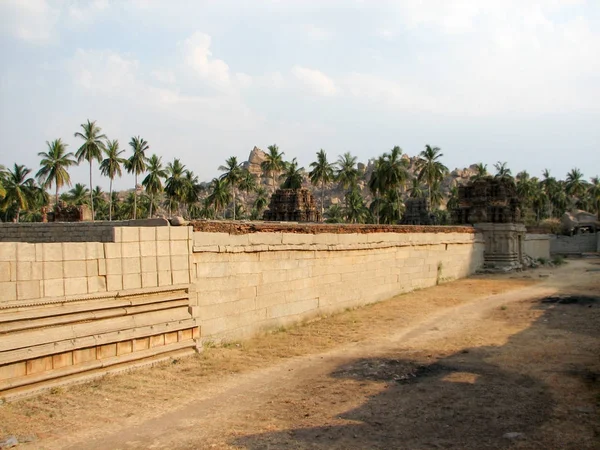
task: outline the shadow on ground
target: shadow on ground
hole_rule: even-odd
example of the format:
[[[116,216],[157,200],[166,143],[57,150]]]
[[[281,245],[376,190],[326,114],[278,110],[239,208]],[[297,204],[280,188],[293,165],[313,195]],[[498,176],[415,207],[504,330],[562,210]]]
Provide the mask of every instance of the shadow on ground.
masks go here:
[[[336,368],[329,376],[339,380],[356,380],[358,384],[373,382],[385,383],[385,389],[358,407],[331,418],[331,422],[348,421],[343,424],[336,423],[314,427],[300,427],[289,430],[239,437],[231,443],[242,448],[254,449],[333,448],[389,449],[462,448],[466,449],[507,448],[516,444],[529,448],[544,448],[543,443],[531,438],[540,427],[550,419],[556,404],[548,386],[537,378],[533,378],[527,367],[527,348],[532,339],[539,343],[541,335],[556,333],[561,315],[574,314],[581,323],[577,331],[595,339],[600,337],[597,319],[586,319],[588,308],[600,309],[599,297],[585,296],[585,298],[560,300],[552,298],[537,302],[532,307],[544,309],[544,314],[523,331],[514,335],[502,346],[469,348],[431,362],[426,355],[416,355],[409,359],[401,353],[382,358],[357,359]],[[563,376],[586,377],[590,388],[598,392],[598,373],[588,367],[568,365],[551,368]],[[508,361],[499,364],[490,361]],[[578,448],[588,448],[585,444]]]

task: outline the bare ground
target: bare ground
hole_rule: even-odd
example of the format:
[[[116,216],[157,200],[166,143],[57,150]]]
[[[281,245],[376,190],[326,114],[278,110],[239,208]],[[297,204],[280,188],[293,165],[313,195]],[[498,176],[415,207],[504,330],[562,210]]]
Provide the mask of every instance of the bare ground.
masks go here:
[[[206,348],[202,355],[54,391],[37,397],[0,406],[0,437],[11,435],[34,440],[21,446],[32,448],[247,448],[251,449],[356,448],[470,448],[600,449],[600,260],[577,260],[559,268],[530,271],[515,275],[475,277],[400,296],[393,299],[241,343],[231,343],[224,348]]]

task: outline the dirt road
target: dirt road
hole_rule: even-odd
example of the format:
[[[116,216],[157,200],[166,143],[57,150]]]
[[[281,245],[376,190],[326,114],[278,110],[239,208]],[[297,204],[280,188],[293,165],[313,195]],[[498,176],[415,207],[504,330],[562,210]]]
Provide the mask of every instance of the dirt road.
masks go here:
[[[474,448],[600,448],[600,260],[576,260],[560,268],[535,270],[519,274],[463,280],[401,296],[383,303],[351,311],[310,324],[244,343],[233,343],[225,348],[208,348],[200,357],[105,379],[0,407],[1,434],[33,435],[35,440],[23,447],[91,449],[176,448],[249,448],[254,449],[337,448]]]

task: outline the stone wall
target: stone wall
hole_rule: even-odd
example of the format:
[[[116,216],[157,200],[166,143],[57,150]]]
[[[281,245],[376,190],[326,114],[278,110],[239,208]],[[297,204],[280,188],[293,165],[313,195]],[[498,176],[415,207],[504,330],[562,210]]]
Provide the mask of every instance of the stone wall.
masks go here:
[[[79,295],[181,284],[189,284],[191,241],[192,227],[112,227],[113,242],[64,242],[44,243],[0,242],[0,305],[17,303],[35,299]],[[87,224],[72,224],[84,229],[88,229]],[[49,227],[53,224],[42,224]]]
[[[550,235],[544,234],[527,234],[525,238],[524,245],[524,251],[526,255],[530,257],[535,259],[542,258],[548,260],[550,257]]]
[[[135,226],[138,227],[153,227],[161,225],[168,225],[167,221],[163,219],[143,219],[134,221],[121,221],[73,222],[29,223],[8,223],[0,222],[0,242],[28,242],[32,243],[55,242],[114,242],[114,232],[115,228]]]
[[[551,237],[550,244],[550,253],[562,255],[574,255],[584,253],[591,253],[599,251],[598,242],[600,233],[587,233],[585,234],[580,234],[572,236],[564,236],[560,235]]]
[[[204,340],[237,339],[247,337],[263,330],[304,320],[315,316],[386,299],[401,293],[434,285],[439,282],[467,276],[477,270],[483,264],[483,240],[470,227],[451,233],[326,233],[304,234],[281,231],[238,234],[211,232],[195,232],[193,236],[193,257],[192,276],[196,292],[196,304],[201,326],[201,335]]]

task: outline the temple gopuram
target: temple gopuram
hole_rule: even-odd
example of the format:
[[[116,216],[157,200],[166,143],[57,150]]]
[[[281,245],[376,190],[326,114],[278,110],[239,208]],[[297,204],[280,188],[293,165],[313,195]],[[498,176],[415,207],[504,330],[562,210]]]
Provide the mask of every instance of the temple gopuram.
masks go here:
[[[458,196],[458,207],[452,211],[452,217],[455,224],[472,224],[483,236],[485,248],[484,253],[484,267],[489,270],[496,271],[505,271],[522,268],[524,264],[524,244],[526,229],[522,223],[520,201],[517,195],[515,183],[509,179],[487,177],[482,179],[473,181],[467,185],[459,187]]]
[[[517,196],[516,187],[512,180],[487,177],[472,182],[458,188],[458,208],[452,211],[452,216],[454,224],[499,223],[519,223],[521,219],[520,201]]]
[[[427,198],[408,198],[405,202],[405,211],[399,224],[408,225],[436,225],[436,218],[434,214],[430,213],[429,208],[429,202]]]
[[[317,222],[321,221],[321,214],[317,210],[312,194],[308,189],[303,188],[301,189],[277,189],[271,197],[270,203],[268,208],[264,213],[263,220],[268,221],[282,221],[305,222]]]

